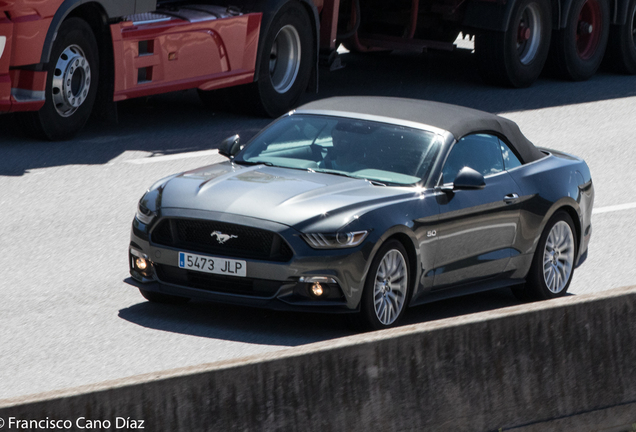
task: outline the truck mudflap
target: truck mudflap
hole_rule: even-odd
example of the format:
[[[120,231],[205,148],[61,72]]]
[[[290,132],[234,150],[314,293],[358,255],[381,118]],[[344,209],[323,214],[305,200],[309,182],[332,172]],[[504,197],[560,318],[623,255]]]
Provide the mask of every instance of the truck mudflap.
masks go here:
[[[178,10],[163,11],[126,17],[126,21],[111,25],[115,64],[114,102],[130,98],[192,88],[208,90],[253,82],[262,14],[258,13],[243,14],[224,8],[205,5],[181,6]]]

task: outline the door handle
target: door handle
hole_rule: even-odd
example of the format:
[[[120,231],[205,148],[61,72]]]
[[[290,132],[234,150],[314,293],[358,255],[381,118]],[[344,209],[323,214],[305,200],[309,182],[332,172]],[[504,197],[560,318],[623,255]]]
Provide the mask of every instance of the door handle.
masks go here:
[[[503,199],[505,203],[510,204],[515,202],[519,199],[519,195],[515,193],[513,193],[506,195]]]

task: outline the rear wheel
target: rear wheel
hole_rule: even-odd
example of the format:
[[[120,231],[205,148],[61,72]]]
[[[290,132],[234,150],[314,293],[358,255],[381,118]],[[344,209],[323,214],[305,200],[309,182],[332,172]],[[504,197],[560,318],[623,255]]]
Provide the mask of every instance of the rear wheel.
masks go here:
[[[515,6],[506,32],[492,31],[484,31],[477,35],[475,42],[475,51],[480,71],[484,80],[490,83],[515,87],[526,87],[531,85],[539,76],[543,68],[549,51],[551,31],[551,11],[549,2],[545,0],[521,0]]]
[[[636,74],[636,0],[630,0],[628,7],[625,24],[612,26],[610,33],[610,39],[612,43],[608,45],[608,51],[607,55],[610,66],[618,72],[628,74]]]
[[[377,330],[395,326],[405,312],[410,292],[410,284],[408,256],[404,247],[398,240],[390,240],[380,248],[374,259],[367,275],[361,303],[360,319],[363,326],[370,329]]]
[[[139,288],[139,290],[142,296],[149,301],[154,303],[173,304],[182,304],[186,303],[191,299],[184,297],[171,295],[160,293],[154,291],[150,291]]]
[[[298,2],[288,2],[273,20],[264,41],[260,55],[258,80],[251,84],[208,92],[200,91],[199,95],[204,103],[214,109],[228,109],[238,111],[249,111],[259,115],[274,117],[284,114],[297,105],[307,87],[315,59],[315,50],[313,32],[309,15]]]
[[[577,244],[576,232],[571,218],[567,213],[559,210],[549,221],[539,241],[525,287],[521,290],[513,290],[518,297],[531,300],[539,300],[556,298],[565,295],[573,276]]]
[[[63,22],[58,31],[57,37],[53,45],[49,62],[47,66],[47,81],[45,93],[45,104],[38,112],[22,113],[21,119],[27,133],[36,137],[51,140],[64,140],[72,138],[81,130],[90,116],[97,92],[99,68],[98,49],[96,41],[91,28],[85,21],[79,18],[70,18]]]
[[[609,34],[610,14],[609,3],[605,0],[574,0],[572,4],[565,28],[555,32],[551,49],[550,60],[559,75],[565,78],[577,81],[588,80],[598,69],[604,56]]]

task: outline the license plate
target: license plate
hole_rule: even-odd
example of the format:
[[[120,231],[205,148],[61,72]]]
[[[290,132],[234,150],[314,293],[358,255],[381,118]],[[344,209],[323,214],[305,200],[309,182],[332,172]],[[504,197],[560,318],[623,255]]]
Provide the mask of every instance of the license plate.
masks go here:
[[[231,276],[246,277],[246,261],[221,258],[197,255],[183,252],[179,252],[179,267],[181,268],[203,272]]]

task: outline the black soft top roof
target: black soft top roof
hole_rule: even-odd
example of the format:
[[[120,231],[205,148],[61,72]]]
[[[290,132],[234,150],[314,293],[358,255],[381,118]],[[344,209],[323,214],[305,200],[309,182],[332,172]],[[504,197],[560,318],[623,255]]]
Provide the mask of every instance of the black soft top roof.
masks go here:
[[[311,102],[298,108],[298,110],[310,110],[333,111],[377,116],[420,123],[448,131],[457,139],[471,133],[482,132],[494,132],[507,138],[525,164],[539,159],[545,156],[521,133],[516,123],[496,115],[477,110],[454,105],[437,102],[400,98],[359,96],[361,97],[334,97]]]

